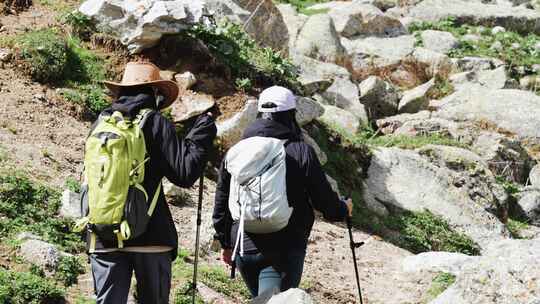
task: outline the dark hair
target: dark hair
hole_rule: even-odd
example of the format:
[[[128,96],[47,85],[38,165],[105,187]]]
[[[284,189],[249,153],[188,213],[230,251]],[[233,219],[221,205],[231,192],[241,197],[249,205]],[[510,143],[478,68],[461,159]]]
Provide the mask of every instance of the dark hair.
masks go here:
[[[296,119],[296,110],[292,108],[292,110],[276,112],[258,112],[257,118],[270,120],[279,123],[283,125],[289,129],[293,135],[292,139],[296,140],[300,140],[303,138],[301,129]]]

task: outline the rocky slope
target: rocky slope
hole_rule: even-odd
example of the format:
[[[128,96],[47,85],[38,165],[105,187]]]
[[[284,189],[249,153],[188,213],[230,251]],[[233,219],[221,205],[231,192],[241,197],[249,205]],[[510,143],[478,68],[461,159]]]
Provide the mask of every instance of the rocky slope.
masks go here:
[[[310,6],[303,1],[292,1],[296,6],[264,0],[148,1],[139,3],[91,0],[58,2],[38,1],[28,8],[18,7],[19,2],[6,2],[0,25],[0,61],[0,110],[0,178],[18,168],[33,179],[60,189],[80,173],[84,138],[91,120],[82,115],[92,99],[84,87],[100,85],[72,75],[67,81],[36,82],[27,76],[24,38],[20,43],[17,39],[42,28],[57,28],[60,34],[78,35],[83,42],[68,40],[69,50],[87,49],[106,61],[109,77],[118,77],[122,63],[130,59],[151,60],[164,70],[162,77],[178,81],[184,92],[169,116],[177,123],[213,107],[219,108],[218,129],[220,151],[237,142],[243,129],[256,117],[256,94],[272,83],[288,84],[299,94],[298,120],[305,129],[306,140],[314,146],[329,176],[341,193],[352,196],[355,204],[355,238],[367,242],[358,252],[365,303],[535,303],[540,296],[538,258],[540,211],[540,127],[540,9],[537,1],[494,0],[490,1],[435,0],[413,1],[376,0],[326,1]],[[346,227],[318,220],[311,235],[302,287],[318,303],[357,303],[355,284]],[[215,167],[209,169],[205,193],[202,243],[205,291],[201,294],[210,304],[247,302],[239,281],[229,281],[212,242],[211,215]],[[174,289],[170,302],[183,303],[182,290],[189,277],[194,239],[196,188],[184,190],[166,185],[181,245],[185,250],[175,264]],[[44,256],[29,249],[45,235],[14,240],[13,232],[0,232],[3,268],[10,270],[22,267],[13,254],[21,254],[25,260],[39,265]],[[67,302],[80,303],[91,297],[91,280],[87,270],[68,291]],[[218,22],[224,18],[240,24],[259,45],[267,46],[289,57],[291,64],[269,49],[260,49],[237,33],[238,28]],[[76,216],[76,194],[66,192],[60,213],[64,217]],[[61,256],[66,247],[58,244],[43,250]],[[67,92],[82,92],[85,102],[76,104]],[[0,202],[5,189],[9,183],[1,182]],[[10,216],[0,208],[0,220]],[[43,266],[56,273],[58,266]],[[74,8],[81,12],[69,15]],[[86,61],[90,55],[78,56]]]

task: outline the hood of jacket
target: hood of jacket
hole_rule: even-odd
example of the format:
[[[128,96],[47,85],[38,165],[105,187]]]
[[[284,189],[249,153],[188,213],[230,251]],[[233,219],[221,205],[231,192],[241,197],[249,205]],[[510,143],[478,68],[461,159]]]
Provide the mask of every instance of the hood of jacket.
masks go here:
[[[265,119],[257,119],[249,126],[245,130],[243,135],[243,139],[257,136],[266,137],[271,137],[279,139],[295,140],[297,139],[291,130],[282,124],[271,120]]]
[[[135,96],[122,96],[116,101],[108,108],[104,112],[112,113],[113,112],[118,111],[125,115],[129,117],[133,117],[137,115],[139,111],[146,108],[156,110],[156,105],[154,96],[146,94],[139,94]]]

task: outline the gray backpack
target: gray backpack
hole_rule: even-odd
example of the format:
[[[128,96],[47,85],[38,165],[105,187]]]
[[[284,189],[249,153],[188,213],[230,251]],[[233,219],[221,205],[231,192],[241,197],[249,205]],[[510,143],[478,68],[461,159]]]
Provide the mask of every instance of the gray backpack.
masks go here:
[[[229,202],[229,209],[234,220],[240,223],[233,253],[234,257],[240,245],[240,255],[243,256],[243,237],[244,231],[262,234],[276,232],[286,227],[292,214],[292,209],[289,205],[287,198],[286,183],[286,154],[284,145],[286,141],[267,137],[252,137],[241,141],[231,148],[226,155],[225,163],[226,169],[231,175]]]

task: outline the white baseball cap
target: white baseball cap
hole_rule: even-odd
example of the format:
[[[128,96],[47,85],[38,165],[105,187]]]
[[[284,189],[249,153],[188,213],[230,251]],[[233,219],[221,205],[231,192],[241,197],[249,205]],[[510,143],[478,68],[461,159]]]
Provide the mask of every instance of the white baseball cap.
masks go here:
[[[296,97],[293,92],[286,88],[279,86],[274,86],[264,90],[260,95],[258,102],[258,111],[268,113],[286,111],[296,108]],[[268,103],[272,103],[276,105],[273,107],[264,107],[262,106]]]

